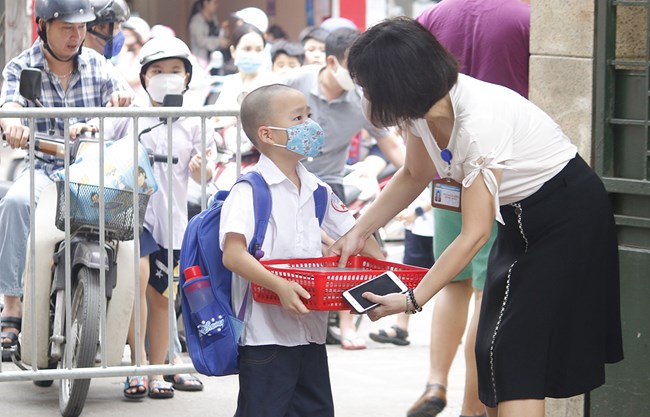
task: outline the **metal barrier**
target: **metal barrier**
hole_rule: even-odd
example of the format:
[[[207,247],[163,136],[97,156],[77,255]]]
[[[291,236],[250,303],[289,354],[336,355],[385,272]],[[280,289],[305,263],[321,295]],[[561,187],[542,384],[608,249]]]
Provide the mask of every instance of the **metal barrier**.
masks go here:
[[[120,327],[128,329],[130,314],[124,323],[109,322],[107,304],[121,302],[134,310],[136,341],[145,335],[140,334],[140,298],[134,295],[140,293],[139,266],[139,229],[134,226],[134,240],[129,244],[122,242],[118,245],[121,253],[132,247],[133,264],[120,266],[118,274],[133,277],[132,291],[114,292],[111,300],[107,303],[106,294],[106,259],[102,256],[99,261],[100,301],[100,331],[97,351],[99,362],[96,367],[76,369],[70,366],[60,369],[47,369],[51,364],[39,365],[43,343],[48,344],[48,323],[42,323],[37,319],[45,317],[49,322],[49,313],[44,311],[36,298],[40,283],[51,278],[40,277],[37,281],[38,270],[50,270],[52,250],[48,258],[37,252],[37,241],[44,227],[54,228],[53,224],[37,227],[34,181],[34,127],[36,118],[57,118],[65,120],[65,153],[64,164],[66,201],[70,201],[69,175],[71,143],[69,139],[70,118],[99,118],[100,131],[97,137],[100,145],[99,176],[100,196],[104,197],[104,134],[105,118],[131,118],[133,122],[133,161],[137,161],[138,145],[138,120],[143,117],[157,117],[166,121],[168,158],[173,156],[172,123],[175,117],[195,117],[200,119],[202,141],[201,208],[205,208],[207,203],[206,186],[206,150],[210,145],[207,119],[214,116],[233,116],[237,118],[237,147],[236,151],[237,175],[241,170],[241,127],[238,110],[226,111],[217,111],[207,108],[187,109],[183,108],[162,107],[158,108],[28,108],[17,110],[3,109],[3,118],[18,117],[28,119],[31,133],[29,148],[30,168],[30,235],[24,281],[24,286],[34,289],[24,301],[31,308],[23,310],[23,315],[31,318],[29,328],[23,327],[22,335],[29,333],[32,337],[27,345],[21,343],[22,357],[30,358],[28,366],[19,371],[3,371],[0,361],[0,382],[9,381],[68,379],[157,374],[175,374],[195,371],[191,364],[173,365],[170,359],[168,365],[147,365],[138,351],[135,355],[135,366],[122,366],[121,361],[127,339],[110,340],[109,336],[113,329]],[[61,233],[66,248],[65,289],[71,289],[70,247],[71,237],[69,215],[70,204],[66,206],[65,234]],[[105,241],[106,202],[102,197],[99,201],[99,246],[104,249]],[[65,337],[69,340],[71,333],[71,291],[65,291]],[[173,271],[172,250],[173,229],[171,226],[167,236],[168,258],[168,270]],[[176,317],[173,295],[168,298],[168,323],[170,330]],[[120,357],[108,357],[107,350],[117,344]],[[172,164],[167,164],[168,180],[167,188],[172,189]],[[168,294],[174,295],[173,273],[168,276]],[[171,200],[168,206],[168,224],[172,225],[174,221]],[[168,352],[173,352],[173,333],[169,331]],[[137,226],[140,219],[138,211],[134,209],[133,224]],[[139,193],[133,192],[133,206],[138,207]],[[137,163],[134,163],[133,174],[137,179]],[[126,293],[126,301],[116,299]],[[68,356],[64,363],[70,364],[72,357]],[[135,301],[130,303],[129,292]],[[65,355],[73,355],[69,348]]]

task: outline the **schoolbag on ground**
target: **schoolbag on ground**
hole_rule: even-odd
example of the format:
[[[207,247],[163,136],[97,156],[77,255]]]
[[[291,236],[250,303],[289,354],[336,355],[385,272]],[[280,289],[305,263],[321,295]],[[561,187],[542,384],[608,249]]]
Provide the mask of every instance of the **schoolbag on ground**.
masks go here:
[[[230,191],[222,190],[217,193],[211,206],[190,220],[183,238],[180,257],[180,288],[186,343],[190,357],[197,372],[210,376],[222,376],[238,373],[238,344],[250,290],[250,285],[236,316],[231,305],[231,282],[232,272],[223,265],[222,258],[223,254],[219,244],[219,228],[222,206]],[[259,260],[264,255],[261,249],[271,213],[272,202],[268,186],[262,176],[254,170],[239,177],[236,183],[245,181],[252,186],[255,218],[255,228],[253,237],[248,248],[249,252]],[[198,280],[208,280],[215,300],[197,312],[191,312],[184,292],[186,281],[183,271],[192,266],[199,266],[204,276]],[[319,185],[314,194],[317,219],[322,223],[327,204],[327,193],[325,188]]]

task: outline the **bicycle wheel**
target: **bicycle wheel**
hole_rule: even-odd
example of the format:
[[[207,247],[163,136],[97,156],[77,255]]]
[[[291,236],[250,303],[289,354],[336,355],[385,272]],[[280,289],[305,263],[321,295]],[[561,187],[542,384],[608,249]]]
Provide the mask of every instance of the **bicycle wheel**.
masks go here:
[[[82,267],[78,272],[72,300],[71,323],[70,335],[67,335],[61,364],[61,368],[85,368],[94,366],[98,343],[100,322],[100,295],[99,274],[97,270]],[[76,417],[80,415],[84,407],[91,379],[61,379],[59,387],[59,403],[61,414],[65,417]],[[68,350],[72,351],[71,360],[68,364]]]

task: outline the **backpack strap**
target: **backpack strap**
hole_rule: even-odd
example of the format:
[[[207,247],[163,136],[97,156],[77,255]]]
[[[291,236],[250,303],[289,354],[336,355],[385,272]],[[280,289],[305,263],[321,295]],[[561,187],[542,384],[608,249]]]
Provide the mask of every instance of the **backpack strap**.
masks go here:
[[[259,172],[255,171],[251,171],[242,175],[237,179],[236,183],[244,181],[249,183],[252,187],[254,208],[255,224],[254,234],[247,250],[257,259],[261,259],[265,254],[261,249],[264,240],[271,213],[272,204],[270,192],[268,185]],[[244,320],[248,299],[250,292],[250,285],[249,283],[237,317],[240,321]]]
[[[264,256],[264,252],[261,249],[264,239],[271,214],[272,204],[270,192],[268,185],[259,172],[255,171],[251,171],[240,176],[236,182],[237,183],[244,181],[249,183],[253,190],[253,197],[255,221],[255,225],[254,234],[248,249],[251,254],[258,260]]]
[[[327,190],[325,187],[319,184],[317,188],[314,192],[315,208],[316,217],[318,217],[319,225],[323,225],[322,224],[327,208],[328,199]]]

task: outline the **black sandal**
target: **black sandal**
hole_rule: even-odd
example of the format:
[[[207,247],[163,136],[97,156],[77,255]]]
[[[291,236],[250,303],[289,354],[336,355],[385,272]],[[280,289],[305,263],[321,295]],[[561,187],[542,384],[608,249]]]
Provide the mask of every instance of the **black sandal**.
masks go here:
[[[17,345],[18,341],[18,335],[21,330],[22,318],[18,317],[6,316],[8,317],[0,317],[0,328],[13,328],[17,330],[17,332],[6,331],[0,332],[0,339],[9,339],[11,342],[2,342],[2,348],[11,348]]]
[[[369,337],[373,340],[380,343],[392,343],[399,346],[405,346],[410,344],[410,341],[407,340],[409,334],[408,331],[402,329],[396,325],[390,326],[395,332],[395,336],[389,336],[385,330],[381,329],[376,333],[370,333]]]

